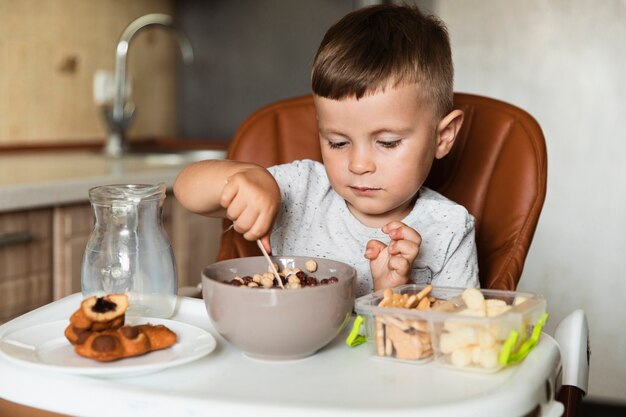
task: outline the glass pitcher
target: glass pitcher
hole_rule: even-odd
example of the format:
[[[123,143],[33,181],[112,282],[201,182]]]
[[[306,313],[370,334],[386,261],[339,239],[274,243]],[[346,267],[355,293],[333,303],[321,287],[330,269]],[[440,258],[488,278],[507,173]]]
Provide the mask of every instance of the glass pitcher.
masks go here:
[[[170,242],[162,223],[162,210],[166,188],[165,184],[150,185],[122,184],[101,186],[90,189],[89,197],[95,217],[95,225],[85,250],[82,266],[82,292],[84,296],[125,293],[129,296],[128,315],[165,318],[172,316],[176,305],[177,281],[175,262]]]

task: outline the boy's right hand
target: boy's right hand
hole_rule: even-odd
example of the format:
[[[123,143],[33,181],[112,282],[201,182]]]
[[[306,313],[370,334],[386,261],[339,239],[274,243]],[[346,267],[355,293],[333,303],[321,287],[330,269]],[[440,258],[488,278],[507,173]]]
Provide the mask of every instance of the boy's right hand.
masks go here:
[[[233,221],[234,229],[243,235],[246,240],[252,241],[261,239],[267,251],[271,251],[269,243],[269,235],[281,203],[281,196],[279,187],[271,174],[264,168],[256,166],[239,171],[228,177],[220,197],[220,204],[226,211],[226,217]]]

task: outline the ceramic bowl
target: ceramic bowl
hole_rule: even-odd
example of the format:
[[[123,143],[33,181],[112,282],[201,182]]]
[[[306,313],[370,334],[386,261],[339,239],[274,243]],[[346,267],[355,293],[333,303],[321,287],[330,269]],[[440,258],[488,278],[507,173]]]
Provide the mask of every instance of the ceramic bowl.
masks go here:
[[[203,296],[208,314],[216,330],[229,342],[250,357],[271,360],[287,360],[304,358],[313,354],[335,338],[347,322],[352,312],[354,303],[356,272],[351,266],[337,261],[318,258],[291,256],[271,257],[280,269],[297,267],[306,272],[305,262],[312,259],[317,262],[317,270],[307,275],[314,275],[319,280],[333,276],[338,277],[338,283],[291,289],[253,289],[234,286],[226,283],[236,276],[244,277],[267,271],[268,265],[264,257],[248,257],[217,262],[204,268],[202,274]]]

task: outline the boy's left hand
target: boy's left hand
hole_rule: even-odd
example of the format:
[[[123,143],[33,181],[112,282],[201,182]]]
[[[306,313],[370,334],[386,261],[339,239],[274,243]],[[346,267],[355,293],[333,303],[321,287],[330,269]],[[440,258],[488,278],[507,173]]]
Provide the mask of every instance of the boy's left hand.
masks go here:
[[[366,246],[365,257],[370,260],[370,265],[374,286],[374,291],[385,288],[394,287],[408,283],[410,279],[412,265],[419,252],[421,241],[421,237],[418,232],[399,221],[393,221],[383,226],[382,231],[390,236],[391,240],[389,246],[378,240],[369,240]]]

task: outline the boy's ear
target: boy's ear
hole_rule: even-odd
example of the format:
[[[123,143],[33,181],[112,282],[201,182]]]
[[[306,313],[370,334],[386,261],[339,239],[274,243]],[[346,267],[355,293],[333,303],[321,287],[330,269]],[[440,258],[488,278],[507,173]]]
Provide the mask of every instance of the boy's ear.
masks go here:
[[[439,123],[437,127],[437,144],[435,157],[438,159],[442,158],[448,154],[454,143],[456,137],[462,125],[464,117],[463,111],[456,109],[445,116]]]

